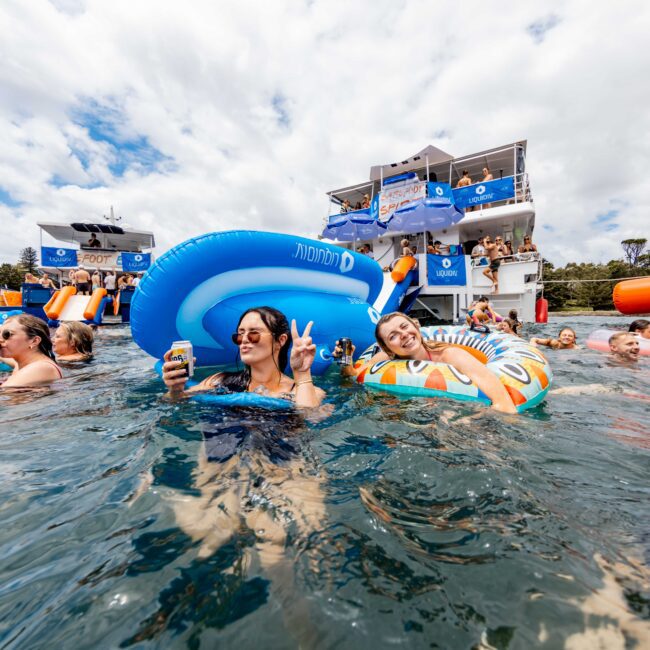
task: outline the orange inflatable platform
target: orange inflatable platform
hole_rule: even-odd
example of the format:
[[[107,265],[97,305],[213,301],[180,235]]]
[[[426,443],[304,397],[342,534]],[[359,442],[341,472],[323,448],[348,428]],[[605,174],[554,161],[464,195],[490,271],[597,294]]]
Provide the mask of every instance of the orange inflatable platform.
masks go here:
[[[650,275],[646,278],[622,281],[615,285],[612,296],[616,309],[620,312],[626,315],[632,315],[650,313]]]

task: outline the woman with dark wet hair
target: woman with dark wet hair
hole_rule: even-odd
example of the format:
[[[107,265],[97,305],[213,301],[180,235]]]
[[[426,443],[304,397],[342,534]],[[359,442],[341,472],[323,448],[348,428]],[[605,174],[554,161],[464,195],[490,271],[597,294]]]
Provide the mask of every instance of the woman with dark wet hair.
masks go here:
[[[236,332],[231,336],[238,347],[241,358],[245,365],[243,370],[236,372],[222,372],[212,375],[193,387],[185,389],[187,378],[185,368],[179,369],[180,362],[171,360],[171,349],[164,355],[163,379],[172,397],[222,387],[233,392],[252,392],[293,401],[297,406],[310,407],[319,406],[325,394],[322,390],[314,386],[311,373],[316,348],[309,335],[313,323],[309,321],[302,335],[298,333],[295,321],[291,323],[291,331],[285,315],[272,307],[256,307],[248,310],[240,317]],[[288,361],[291,367],[293,379],[284,373]],[[290,358],[289,349],[293,343]]]
[[[21,314],[7,319],[0,330],[0,360],[13,368],[12,375],[1,384],[2,388],[21,387],[28,387],[46,384],[61,378],[62,374],[61,370],[55,362],[52,350],[52,344],[48,327],[44,321],[34,316],[26,314]]]

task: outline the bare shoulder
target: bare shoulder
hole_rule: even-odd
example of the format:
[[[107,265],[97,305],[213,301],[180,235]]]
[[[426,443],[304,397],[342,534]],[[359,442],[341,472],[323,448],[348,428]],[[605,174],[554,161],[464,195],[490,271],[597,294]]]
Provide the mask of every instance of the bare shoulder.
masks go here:
[[[199,391],[208,390],[220,384],[223,380],[224,375],[223,371],[209,376],[198,384],[188,389],[188,392],[194,392]]]

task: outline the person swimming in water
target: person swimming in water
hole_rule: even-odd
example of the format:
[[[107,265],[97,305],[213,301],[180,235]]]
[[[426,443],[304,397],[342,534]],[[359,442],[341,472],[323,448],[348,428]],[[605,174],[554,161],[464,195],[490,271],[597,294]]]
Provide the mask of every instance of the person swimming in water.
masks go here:
[[[629,324],[629,332],[633,333],[642,338],[646,339],[650,339],[650,321],[643,319],[638,319]]]
[[[382,351],[374,355],[367,363],[356,369],[352,366],[342,366],[342,373],[349,376],[357,376],[367,367],[380,361],[396,359],[409,359],[449,364],[472,380],[478,387],[492,402],[492,408],[507,413],[517,413],[516,409],[505,387],[497,377],[493,374],[480,362],[469,353],[461,348],[447,343],[425,340],[422,336],[419,325],[407,315],[397,312],[393,312],[380,317],[375,329],[375,337]],[[335,357],[342,350],[337,346],[334,351]]]
[[[575,331],[569,327],[564,327],[559,333],[557,339],[553,338],[543,338],[533,337],[530,339],[530,343],[535,346],[545,346],[555,350],[574,349],[581,349],[577,344],[577,336]]]
[[[53,350],[58,361],[68,362],[87,361],[91,359],[93,355],[93,347],[94,335],[91,327],[84,323],[78,322],[63,322],[58,327],[52,339]]]
[[[220,372],[210,376],[195,386],[186,389],[187,376],[184,368],[179,369],[180,362],[171,360],[171,349],[164,354],[163,379],[171,397],[177,397],[221,387],[234,392],[252,392],[290,400],[299,407],[316,407],[320,405],[325,395],[323,390],[314,386],[311,373],[316,348],[310,336],[312,321],[308,323],[302,335],[298,333],[295,321],[291,323],[291,332],[285,315],[271,307],[255,307],[244,312],[232,337],[239,350],[240,355],[245,366],[244,370],[236,372]],[[284,373],[288,360],[291,368],[293,379]],[[291,354],[289,359],[289,348],[292,344]]]
[[[21,314],[7,318],[0,331],[0,361],[12,367],[12,374],[0,385],[3,389],[8,388],[19,388],[45,385],[63,377],[61,370],[55,362],[48,326],[44,321],[34,316],[27,314]]]

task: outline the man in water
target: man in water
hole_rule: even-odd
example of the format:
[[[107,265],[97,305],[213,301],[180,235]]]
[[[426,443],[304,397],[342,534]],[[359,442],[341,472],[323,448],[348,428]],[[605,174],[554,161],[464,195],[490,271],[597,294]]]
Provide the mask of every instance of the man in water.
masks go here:
[[[628,332],[617,332],[609,338],[610,353],[613,359],[619,362],[628,363],[638,361],[640,349],[638,338]]]

